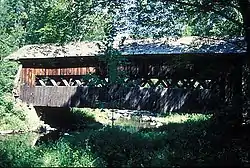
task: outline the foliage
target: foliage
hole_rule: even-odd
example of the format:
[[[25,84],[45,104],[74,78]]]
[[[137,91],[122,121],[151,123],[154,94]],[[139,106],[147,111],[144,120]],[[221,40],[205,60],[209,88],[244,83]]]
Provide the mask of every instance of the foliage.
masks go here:
[[[227,166],[231,165],[240,166],[246,163],[244,160],[247,154],[241,153],[247,149],[246,143],[247,139],[239,139],[235,142],[231,132],[227,132],[219,126],[214,124],[212,120],[203,118],[197,114],[197,120],[192,119],[182,123],[172,123],[156,128],[147,128],[139,130],[135,132],[131,131],[124,127],[117,126],[112,128],[108,126],[98,129],[87,129],[82,132],[69,132],[69,135],[64,135],[56,142],[51,142],[47,144],[42,144],[32,147],[27,142],[33,141],[30,134],[29,136],[21,135],[0,141],[0,166],[20,167],[25,166],[44,166],[48,167],[53,166],[87,166],[108,167],[112,166],[131,167],[151,167],[162,166],[160,167],[185,166]]]
[[[134,1],[119,1],[119,7],[116,8],[113,15],[116,19],[116,27],[121,34],[129,34],[135,38],[151,37],[155,38],[171,36],[184,36],[188,35],[211,36],[217,36],[221,37],[230,36],[239,36],[243,35],[243,22],[239,6],[237,1],[231,1],[228,3],[224,0],[220,0],[215,3],[211,0],[197,0],[193,1],[189,0],[180,0],[182,1],[174,0],[167,1],[157,0],[150,1],[144,0],[138,0]],[[102,0],[102,5],[105,10],[107,6],[108,1]],[[189,29],[189,33],[186,34],[187,29]]]
[[[0,70],[1,68],[0,75],[0,119],[1,117],[0,124],[0,130],[26,130],[33,129],[40,124],[40,121],[36,115],[37,114],[34,115],[35,112],[29,109],[28,109],[26,105],[19,102],[14,102],[14,100],[11,95],[11,94],[13,87],[13,81],[15,77],[17,70],[17,63],[6,61],[0,61]]]
[[[0,70],[1,68],[0,75],[0,94],[11,93],[11,92],[13,88],[13,81],[15,77],[17,70],[17,64],[13,62],[1,61],[0,62]]]
[[[79,148],[72,145],[65,141],[59,141],[54,144],[51,143],[33,147],[31,145],[32,141],[36,140],[36,134],[25,134],[21,135],[13,136],[4,140],[0,141],[0,166],[3,167],[50,167],[54,166],[59,167],[65,166],[70,167],[90,167],[103,165],[100,159],[94,157],[88,149],[84,147]]]
[[[38,166],[40,161],[37,155],[41,155],[40,154],[39,150],[35,150],[28,142],[30,142],[34,135],[30,134],[23,135],[19,136],[13,136],[0,141],[0,166],[3,167],[25,167]]]
[[[102,24],[103,15],[91,12],[92,2],[88,0],[84,1],[85,2],[79,1],[74,2],[66,1],[53,1],[53,4],[48,1],[40,2],[31,6],[31,10],[28,15],[31,19],[27,26],[27,35],[25,36],[27,43],[61,43],[73,41],[78,40],[97,40],[102,38],[103,33],[103,23],[105,24],[105,20]]]

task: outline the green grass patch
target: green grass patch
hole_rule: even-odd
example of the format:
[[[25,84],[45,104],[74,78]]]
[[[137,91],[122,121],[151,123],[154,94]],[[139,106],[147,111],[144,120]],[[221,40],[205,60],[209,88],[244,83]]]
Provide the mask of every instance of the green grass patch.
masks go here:
[[[242,139],[236,143],[232,138],[226,136],[221,128],[214,124],[211,116],[198,114],[171,114],[173,115],[159,117],[166,122],[163,126],[156,128],[136,128],[133,124],[125,126],[115,125],[112,128],[109,124],[96,127],[87,127],[78,131],[71,132],[67,135],[62,136],[59,140],[55,142],[43,143],[33,147],[30,145],[21,142],[22,138],[16,139],[1,140],[0,143],[1,158],[0,165],[9,167],[18,166],[42,166],[49,167],[53,166],[60,167],[68,166],[73,167],[79,166],[104,167],[159,167],[186,166],[237,166],[246,165],[249,151],[245,141]],[[73,114],[77,116],[80,121],[76,121],[86,125],[98,124],[101,119],[96,119],[95,115],[101,116],[93,111],[76,110]],[[24,137],[23,141],[28,142]],[[82,115],[82,119],[78,117]]]

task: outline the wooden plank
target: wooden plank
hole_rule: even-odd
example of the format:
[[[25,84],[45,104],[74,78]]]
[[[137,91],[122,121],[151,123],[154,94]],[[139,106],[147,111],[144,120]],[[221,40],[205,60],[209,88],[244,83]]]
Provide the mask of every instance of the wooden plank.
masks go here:
[[[39,82],[42,86],[46,86],[46,85],[42,80],[38,80]]]
[[[65,86],[70,86],[68,82],[64,79],[62,79],[62,83],[63,82]]]
[[[25,85],[29,85],[29,68],[26,68],[25,71]]]
[[[24,82],[24,78],[26,76],[24,75],[25,71],[24,73],[25,69],[26,68],[22,68],[21,73],[21,86]]]
[[[35,86],[36,70],[37,69],[33,68],[31,70],[31,86]]]
[[[32,69],[30,68],[28,68],[27,75],[28,80],[27,78],[28,81],[28,85],[31,86],[32,86]]]
[[[50,79],[51,82],[53,86],[58,86],[55,80],[54,79]]]
[[[45,68],[41,68],[39,74],[40,75],[45,75],[46,73],[46,72]]]
[[[85,75],[86,73],[86,67],[82,67],[84,68],[81,68],[81,75]]]
[[[76,73],[76,75],[82,75],[80,73],[80,69],[82,68],[78,67]]]

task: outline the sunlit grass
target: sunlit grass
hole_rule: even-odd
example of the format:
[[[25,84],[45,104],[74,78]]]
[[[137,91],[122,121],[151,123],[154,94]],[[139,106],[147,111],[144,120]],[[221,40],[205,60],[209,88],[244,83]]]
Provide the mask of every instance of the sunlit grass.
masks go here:
[[[164,124],[175,123],[179,123],[203,121],[209,120],[212,116],[211,114],[198,114],[200,113],[189,114],[181,113],[183,114],[175,113],[171,113],[171,114],[164,116],[154,117],[154,120],[158,122],[160,122]],[[101,109],[79,108],[74,108],[73,111],[76,111],[85,115],[90,116],[94,118],[96,122],[99,122],[105,125],[111,125],[112,123],[112,121],[109,119],[108,114],[109,113],[111,113],[112,112],[108,109],[104,109],[102,112]],[[114,125],[120,126],[133,127],[138,127],[140,124],[143,125],[143,123],[140,117],[138,116],[134,116],[130,118],[132,119],[120,118],[113,122]],[[148,125],[150,125],[150,122],[148,122]]]
[[[211,118],[212,116],[213,115],[203,114],[183,114],[185,113],[181,114],[176,113],[168,115],[165,117],[159,117],[159,119],[158,120],[166,124],[171,123],[183,123],[189,121],[189,122],[193,121],[197,122],[198,121],[205,121]]]
[[[7,167],[19,167],[24,166],[32,167],[36,166],[41,167],[124,167],[155,167],[192,166],[219,166],[240,165],[241,159],[239,156],[243,156],[242,151],[246,149],[238,144],[236,145],[228,141],[221,144],[221,139],[224,138],[222,134],[213,133],[213,123],[211,122],[211,115],[196,114],[177,114],[172,113],[171,115],[156,117],[166,124],[157,128],[153,127],[149,128],[137,128],[134,122],[127,122],[127,125],[117,122],[112,128],[109,124],[94,128],[88,127],[78,131],[70,132],[66,135],[61,136],[61,138],[55,142],[40,143],[36,146],[29,145],[21,142],[22,140],[28,142],[26,138],[0,140],[0,166]],[[81,123],[94,123],[98,121],[105,121],[101,119],[106,117],[106,113],[91,110],[82,109],[76,112],[76,117],[85,116],[79,120],[74,120]],[[89,121],[83,122],[82,119],[89,119]]]

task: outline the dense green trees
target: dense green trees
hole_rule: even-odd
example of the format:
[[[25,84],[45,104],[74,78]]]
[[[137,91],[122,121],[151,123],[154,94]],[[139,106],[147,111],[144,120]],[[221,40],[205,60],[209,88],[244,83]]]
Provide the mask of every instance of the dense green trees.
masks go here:
[[[119,33],[127,33],[134,37],[158,37],[175,35],[180,36],[198,35],[207,36],[240,36],[244,34],[244,23],[248,24],[247,19],[247,0],[232,1],[220,0],[216,1],[210,0],[197,0],[193,1],[187,0],[156,0],[150,1],[146,0],[114,1],[100,0],[102,1],[82,0],[55,0],[51,1],[19,0],[4,0],[0,2],[1,15],[0,22],[0,41],[1,45],[0,52],[5,55],[9,54],[12,48],[19,47],[26,44],[37,43],[61,43],[79,40],[101,40],[105,37],[104,28],[108,21],[108,13],[105,12],[111,2],[115,3],[115,9],[113,13],[115,27]]]
[[[94,4],[91,0],[79,1],[72,1],[62,0],[46,1],[24,0],[15,0],[5,1],[5,0],[0,2],[0,8],[1,16],[0,23],[1,55],[6,55],[10,53],[8,49],[16,46],[18,47],[26,44],[41,43],[62,43],[77,40],[101,40],[103,35],[103,28],[105,24],[105,20],[103,15],[92,10]]]

